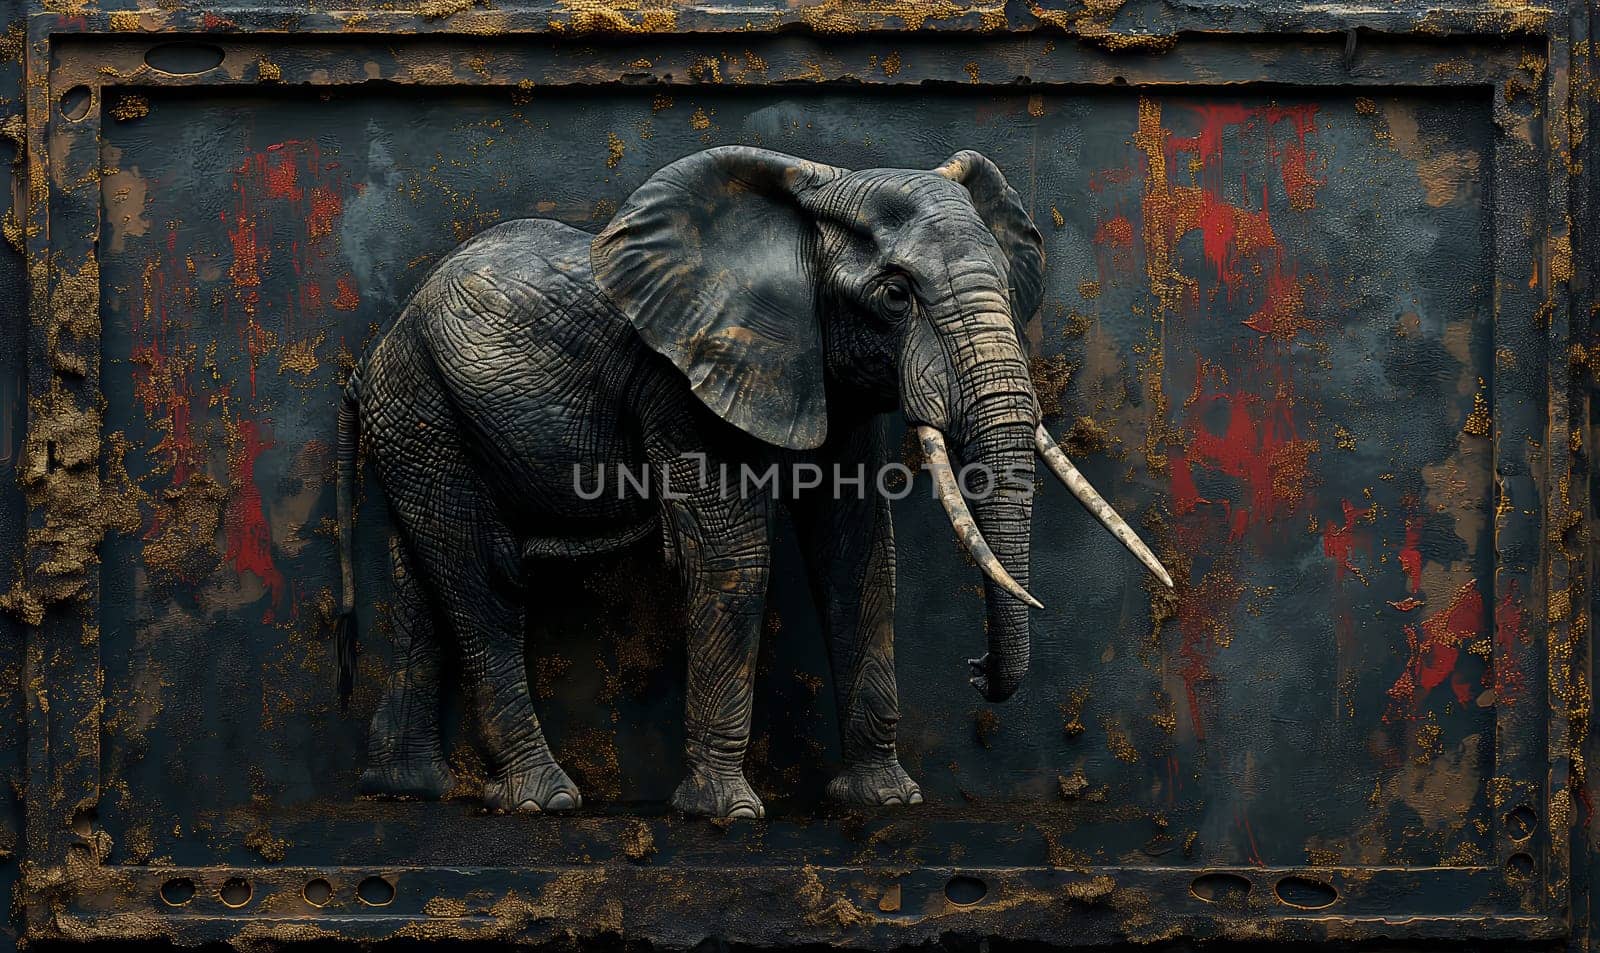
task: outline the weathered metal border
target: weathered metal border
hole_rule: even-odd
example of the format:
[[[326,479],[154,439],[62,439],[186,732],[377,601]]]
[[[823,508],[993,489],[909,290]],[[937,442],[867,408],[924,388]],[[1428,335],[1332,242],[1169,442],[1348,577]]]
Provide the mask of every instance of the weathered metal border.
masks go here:
[[[1079,943],[1174,936],[1295,939],[1444,938],[1552,939],[1569,931],[1572,715],[1586,704],[1587,688],[1572,670],[1588,620],[1573,618],[1583,593],[1581,549],[1571,544],[1588,483],[1574,468],[1566,354],[1572,339],[1567,287],[1573,277],[1568,183],[1576,117],[1564,13],[1502,3],[1443,10],[1223,8],[1176,11],[1161,32],[1121,32],[1089,15],[1031,8],[1033,23],[1011,24],[1003,8],[975,8],[938,20],[907,11],[899,14],[687,8],[655,14],[592,7],[498,13],[124,12],[36,16],[29,24],[27,67],[29,343],[29,422],[19,474],[30,502],[25,578],[5,599],[30,625],[24,678],[28,723],[23,905],[30,937],[168,937],[185,942],[271,937],[539,937],[612,931],[678,946],[715,932],[733,941],[894,946],[953,932]],[[570,34],[661,32],[650,68],[609,45],[589,46],[541,84],[710,83],[701,66],[737,30],[741,46],[798,25],[823,34],[905,29],[903,48],[963,46],[1001,75],[1043,88],[1078,85],[1458,86],[1487,95],[1496,124],[1492,182],[1496,364],[1491,385],[1496,489],[1494,604],[1522,610],[1546,638],[1507,646],[1528,674],[1545,673],[1549,708],[1499,707],[1491,798],[1498,865],[1454,868],[1009,868],[980,870],[762,867],[724,870],[617,865],[503,869],[224,868],[160,869],[105,866],[111,834],[99,826],[101,690],[95,545],[120,515],[100,484],[99,302],[100,126],[106,91],[117,87],[389,84],[472,87],[517,85],[520,48],[506,37],[552,41]],[[849,36],[813,45],[804,61],[745,72],[749,84],[861,82],[839,51]],[[185,36],[203,38],[226,51],[220,67],[187,77],[157,73],[143,63],[144,49]],[[1327,910],[1299,910],[1275,897],[1276,882],[1298,875],[1335,886],[1341,899]],[[877,83],[969,82],[950,57],[906,57],[902,71]],[[1238,876],[1255,888],[1234,906],[1206,903],[1190,887],[1198,873]],[[958,872],[988,882],[986,902],[963,908],[946,899],[942,885]],[[387,58],[373,77],[344,38],[378,39],[416,55]],[[392,903],[374,907],[356,898],[355,884],[375,874],[400,887]],[[255,894],[239,910],[225,906],[215,892],[229,876],[249,880]],[[1029,56],[1062,31],[1088,42],[1074,57]],[[159,898],[163,882],[184,877],[198,887],[194,900],[174,909]],[[1507,812],[1527,804],[1544,822],[1526,837],[1507,824]],[[1271,68],[1253,57],[1213,54],[1246,41],[1272,50]],[[80,84],[88,95],[80,118],[63,116],[60,95]],[[304,899],[305,882],[328,880],[335,898],[321,908]],[[1415,35],[1332,42],[1316,33],[1360,31]],[[488,77],[467,64],[479,46],[496,52]],[[1292,34],[1249,40],[1217,32]],[[271,57],[292,48],[320,55]],[[499,899],[477,901],[492,883]]]

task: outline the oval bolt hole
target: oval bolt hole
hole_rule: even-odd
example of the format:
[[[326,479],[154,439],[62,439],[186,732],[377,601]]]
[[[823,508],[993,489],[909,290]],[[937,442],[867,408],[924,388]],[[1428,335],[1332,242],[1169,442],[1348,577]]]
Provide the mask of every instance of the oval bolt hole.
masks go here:
[[[319,908],[325,906],[332,897],[332,885],[325,879],[318,878],[310,881],[303,887],[303,897],[311,905]]]
[[[86,838],[93,834],[94,826],[97,816],[96,810],[91,807],[83,807],[75,811],[71,823],[71,828],[78,836]]]
[[[1508,875],[1519,878],[1531,878],[1534,873],[1534,862],[1531,854],[1518,852],[1507,859]]]
[[[1318,909],[1329,906],[1338,899],[1338,892],[1331,885],[1303,877],[1289,876],[1278,881],[1275,890],[1278,899],[1285,904],[1303,909]]]
[[[206,72],[219,66],[226,55],[222,48],[208,44],[179,42],[156,45],[147,51],[144,58],[147,65],[161,72],[173,75],[191,75]]]
[[[163,902],[171,906],[181,906],[189,902],[197,892],[193,881],[186,877],[172,879],[165,882],[160,889],[160,895]]]
[[[362,902],[370,906],[384,906],[390,903],[395,897],[395,886],[385,878],[378,876],[371,876],[361,881],[357,888],[357,895]]]
[[[986,896],[988,888],[983,879],[962,875],[950,878],[945,887],[945,895],[950,902],[959,906],[970,906],[978,903]]]
[[[226,880],[220,888],[218,895],[223,904],[231,908],[240,908],[249,903],[252,895],[252,888],[249,882],[242,878],[234,877]]]
[[[1536,827],[1537,821],[1537,815],[1530,806],[1523,804],[1508,812],[1504,819],[1507,832],[1512,839],[1519,842],[1525,840],[1532,835]]]
[[[92,94],[89,88],[83,85],[78,85],[68,89],[60,98],[60,110],[62,115],[70,121],[78,121],[83,119],[88,115],[91,104]]]
[[[1195,878],[1191,885],[1191,892],[1199,899],[1209,903],[1242,905],[1252,887],[1251,880],[1236,874],[1220,872],[1205,874]]]

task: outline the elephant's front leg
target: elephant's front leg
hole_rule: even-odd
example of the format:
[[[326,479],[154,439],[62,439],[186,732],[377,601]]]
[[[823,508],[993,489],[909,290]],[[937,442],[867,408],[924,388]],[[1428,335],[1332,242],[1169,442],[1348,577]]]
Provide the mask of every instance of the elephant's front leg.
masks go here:
[[[884,458],[881,423],[867,423],[841,443],[832,461],[849,477],[859,469],[866,479],[858,494],[855,486],[841,482],[842,492],[818,493],[795,506],[795,521],[826,630],[842,739],[844,770],[827,785],[830,800],[853,805],[878,806],[915,804],[923,801],[920,789],[901,767],[896,751],[896,731],[899,715],[894,657],[895,547],[889,502],[875,487],[875,478]]]
[[[771,504],[764,494],[757,498],[723,497],[717,485],[701,486],[698,463],[681,457],[664,461],[684,498],[665,500],[665,509],[685,592],[689,623],[686,704],[686,745],[687,775],[673,796],[673,806],[687,813],[728,818],[764,816],[764,807],[744,776],[743,767],[751,729],[753,683],[770,568]]]

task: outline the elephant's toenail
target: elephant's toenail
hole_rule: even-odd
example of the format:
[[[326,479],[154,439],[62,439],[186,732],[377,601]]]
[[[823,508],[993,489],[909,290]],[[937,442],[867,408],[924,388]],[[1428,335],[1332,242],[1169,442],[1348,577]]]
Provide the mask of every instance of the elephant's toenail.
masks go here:
[[[882,804],[885,806],[900,806],[904,803],[900,797],[896,795],[889,795],[883,800]]]
[[[753,819],[758,816],[755,810],[751,807],[747,805],[741,805],[733,808],[729,813],[727,817],[737,819]]]
[[[909,795],[908,803],[913,805],[923,803],[923,798],[920,792],[914,792]]]
[[[573,810],[577,805],[572,795],[564,791],[558,792],[551,797],[545,806],[549,810]]]
[[[529,799],[521,802],[516,810],[526,812],[539,812],[543,809],[536,801]]]

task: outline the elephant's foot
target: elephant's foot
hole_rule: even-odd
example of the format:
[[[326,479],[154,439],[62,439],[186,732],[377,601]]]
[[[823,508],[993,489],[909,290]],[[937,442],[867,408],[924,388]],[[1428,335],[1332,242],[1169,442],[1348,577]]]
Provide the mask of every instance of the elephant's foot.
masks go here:
[[[369,766],[358,781],[358,789],[361,794],[378,797],[439,800],[456,785],[455,778],[447,763],[439,757],[420,757]]]
[[[672,798],[673,808],[688,814],[731,819],[742,818],[751,819],[764,817],[764,807],[741,772],[711,772],[692,767]]]
[[[566,811],[581,807],[582,801],[578,788],[557,763],[552,760],[527,767],[507,770],[502,776],[485,784],[483,796],[484,804],[489,810],[499,813],[517,812]]]
[[[919,786],[907,774],[897,760],[865,762],[849,766],[829,783],[826,796],[834,802],[856,806],[898,806],[920,804],[923,800]]]

